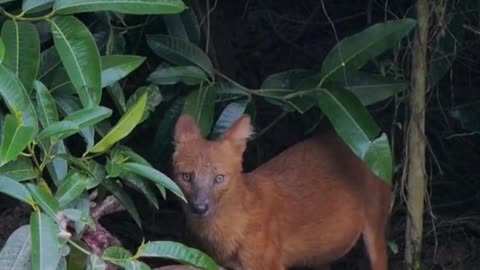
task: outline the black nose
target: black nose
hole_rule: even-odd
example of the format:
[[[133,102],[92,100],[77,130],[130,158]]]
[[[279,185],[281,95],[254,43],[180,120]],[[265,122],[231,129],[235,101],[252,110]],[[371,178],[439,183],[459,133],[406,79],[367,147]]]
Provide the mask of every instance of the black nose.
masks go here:
[[[199,203],[195,203],[195,202],[191,204],[191,209],[193,213],[200,215],[205,215],[209,209],[209,206],[207,202]]]

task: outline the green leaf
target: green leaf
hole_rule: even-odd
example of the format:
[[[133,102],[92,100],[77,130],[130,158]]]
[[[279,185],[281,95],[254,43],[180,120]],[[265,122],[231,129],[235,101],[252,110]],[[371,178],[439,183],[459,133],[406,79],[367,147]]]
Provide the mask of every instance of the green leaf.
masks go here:
[[[138,68],[142,64],[146,58],[144,57],[129,55],[107,55],[101,57],[102,70],[101,75],[102,87],[109,86],[116,82],[125,77],[134,70]]]
[[[85,190],[88,184],[91,180],[91,177],[82,173],[75,171],[66,177],[66,178],[59,187],[55,195],[55,196],[59,203],[60,207],[64,207],[79,197]]]
[[[30,259],[31,251],[31,246],[30,225],[23,225],[17,229],[11,234],[2,248],[0,252],[0,263],[3,269],[21,270],[22,269],[31,269],[31,263]]]
[[[207,136],[210,132],[213,122],[215,102],[215,95],[214,88],[210,87],[202,88],[192,91],[186,98],[182,113],[191,115],[195,120],[200,129],[203,136]]]
[[[53,123],[58,121],[59,117],[58,116],[58,112],[55,101],[53,97],[43,83],[39,81],[35,81],[33,86],[36,91],[37,111],[39,120],[43,127],[48,127]]]
[[[392,96],[405,90],[408,86],[408,82],[404,81],[395,80],[387,78],[381,76],[376,74],[372,74],[361,72],[354,72],[346,75],[346,86],[343,81],[338,81],[338,84],[350,91],[353,92],[363,105],[366,106],[374,104],[378,102],[386,99]]]
[[[81,130],[82,128],[90,127],[111,116],[112,112],[111,110],[105,107],[99,106],[94,107],[82,109],[69,114],[63,120],[71,121],[77,124]]]
[[[7,105],[9,109],[12,114],[17,115],[21,118],[23,126],[31,127],[33,132],[30,139],[34,137],[38,131],[38,122],[36,112],[27,92],[20,81],[16,78],[14,74],[2,65],[0,65],[0,94],[3,100]]]
[[[93,229],[95,229],[95,225],[96,227],[94,220],[86,213],[85,212],[78,209],[72,209],[71,208],[63,210],[63,214],[70,220],[76,222],[81,222],[87,224]]]
[[[22,4],[22,11],[26,13],[31,12],[31,13],[35,13],[41,11],[51,8],[53,5],[54,0],[24,0]]]
[[[140,216],[139,217],[138,211],[129,195],[123,190],[115,180],[111,180],[107,179],[107,180],[103,181],[102,184],[104,186],[112,193],[125,208],[130,214],[139,227],[141,227],[141,223]]]
[[[94,254],[93,254],[89,256],[86,270],[104,270],[106,269],[106,265],[104,261],[98,256]]]
[[[317,100],[318,105],[324,114],[325,114],[332,124],[337,133],[347,144],[351,148],[355,154],[363,160],[370,146],[372,140],[376,138],[380,130],[366,109],[352,93],[346,90],[330,89],[320,89]]]
[[[26,186],[35,200],[35,202],[39,204],[43,211],[52,218],[55,218],[56,214],[60,211],[60,206],[57,200],[49,193],[44,189],[36,186],[30,183],[26,185]]]
[[[55,46],[52,46],[47,49],[41,52],[40,57],[40,63],[39,72],[37,80],[44,82],[46,82],[52,80],[51,76],[54,72],[53,71],[57,70],[61,65],[62,63],[56,50]]]
[[[299,90],[298,85],[306,78],[315,74],[312,71],[303,69],[293,69],[291,70],[285,71],[273,74],[267,77],[264,81],[261,86],[262,89],[295,89]]]
[[[114,263],[118,263],[123,261],[127,261],[133,258],[133,255],[127,250],[122,247],[116,246],[112,246],[105,249],[102,255],[102,259],[109,261],[111,261]]]
[[[183,24],[182,19],[179,14],[169,14],[167,15],[162,16],[163,20],[167,29],[168,34],[171,36],[179,38],[186,40],[189,40],[188,37],[186,30]]]
[[[64,154],[66,153],[66,149],[65,145],[63,141],[58,141],[55,145],[52,150],[51,155],[55,156],[56,157],[47,164],[47,171],[48,169],[50,175],[56,186],[57,186],[63,181],[67,174],[68,170],[68,166],[67,161],[63,159],[58,157],[59,154]]]
[[[121,172],[120,174],[120,178],[125,182],[129,184],[135,189],[143,194],[150,203],[157,209],[158,209],[158,201],[155,193],[151,187],[146,181],[146,180],[139,176],[135,174],[127,172]]]
[[[250,97],[249,89],[248,89],[237,83],[221,81],[217,81],[212,87],[216,90],[215,91],[218,97],[229,99],[231,98],[246,97]]]
[[[208,56],[202,50],[192,43],[183,39],[161,34],[147,35],[147,42],[153,52],[170,62],[179,65],[188,66],[193,64],[199,67],[212,77],[213,77],[213,66]]]
[[[181,82],[187,85],[196,85],[208,80],[207,74],[201,69],[194,66],[178,66],[174,67],[160,68],[150,74],[147,80],[156,84],[161,85],[172,85]]]
[[[118,263],[118,265],[122,266],[125,270],[151,270],[151,268],[146,264],[144,262],[138,261],[134,260],[136,261],[127,261]]]
[[[102,152],[106,150],[114,144],[128,135],[135,127],[141,119],[144,112],[145,107],[147,103],[147,93],[144,93],[139,99],[121,118],[118,122],[98,143],[88,150],[88,152],[93,153],[97,153]]]
[[[249,103],[248,100],[238,100],[227,105],[224,109],[222,113],[215,124],[210,137],[212,138],[216,138],[220,137],[223,133],[231,127],[235,121],[239,119],[245,112],[246,107]]]
[[[180,243],[173,242],[169,241],[153,241],[143,245],[139,248],[138,257],[152,257],[163,258],[173,260],[183,264],[185,264],[203,269],[210,270],[216,270],[220,269],[218,265],[216,265],[215,261],[207,255],[199,250],[194,249],[186,246]]]
[[[5,57],[5,47],[4,43],[1,39],[0,37],[0,63],[3,63],[3,61]]]
[[[61,246],[57,235],[59,232],[57,226],[51,217],[39,212],[35,212],[31,214],[30,223],[32,246],[32,251],[31,256],[33,269],[46,270],[56,269],[58,263],[60,259],[60,250]]]
[[[391,186],[391,182],[393,173],[393,159],[390,146],[388,140],[388,138],[385,133],[382,133],[380,137],[376,138],[371,144],[365,156],[365,162],[375,175],[377,176]]]
[[[126,157],[128,161],[133,161],[147,166],[151,166],[151,165],[148,161],[138,154],[131,149],[125,146],[121,145],[117,145],[112,151],[112,155],[113,155],[117,154],[122,156],[123,157],[121,158]]]
[[[5,116],[5,121],[3,129],[3,134],[0,147],[0,166],[1,166],[17,158],[17,157],[27,146],[32,140],[32,134],[34,134],[33,127],[25,126],[18,122],[18,119],[13,116],[9,114]]]
[[[144,110],[143,114],[139,122],[139,124],[143,122],[146,118],[147,119],[151,112],[153,112],[157,106],[161,103],[163,98],[157,85],[152,84],[148,86],[143,86],[137,89],[134,94],[130,96],[126,104],[127,109],[128,109],[135,105],[139,98],[143,96],[147,92],[147,103]]]
[[[107,87],[107,91],[110,95],[116,106],[119,112],[123,114],[127,110],[126,105],[125,96],[123,90],[118,82],[112,85]]]
[[[151,156],[156,157],[155,162],[158,162],[158,164],[162,164],[167,163],[173,149],[173,144],[171,143],[173,140],[173,132],[175,124],[182,112],[183,107],[184,103],[184,99],[181,97],[174,100],[172,104],[166,111],[159,123],[154,137],[153,144],[151,151]]]
[[[195,13],[192,8],[190,8],[185,10],[180,14],[183,24],[184,28],[188,36],[188,39],[193,43],[198,45],[200,41],[201,37],[200,25],[196,16]]]
[[[4,22],[1,33],[2,39],[4,42],[6,55],[5,56],[4,65],[16,75],[22,83],[27,92],[31,93],[33,82],[37,75],[39,66],[40,52],[40,42],[37,30],[33,24],[29,22],[21,22],[9,20]]]
[[[40,140],[47,138],[55,137],[57,140],[66,138],[80,131],[80,129],[78,125],[74,122],[72,121],[64,120],[52,124],[43,130],[39,133],[38,138]]]
[[[146,14],[172,14],[181,12],[186,8],[185,4],[180,0],[55,0],[55,9],[60,14],[71,14],[84,12],[105,11],[111,11],[129,14],[137,14],[141,15]]]
[[[31,159],[24,157],[20,157],[13,161],[8,163],[0,168],[0,176],[4,176],[12,179],[18,181],[23,181],[27,180],[34,179],[38,176],[38,171],[34,167]]]
[[[88,166],[89,172],[93,178],[88,184],[87,186],[87,190],[94,188],[100,184],[105,178],[106,174],[105,170],[105,166],[102,165],[93,160],[89,160]]]
[[[76,90],[84,107],[88,107],[99,104],[101,97],[101,65],[99,53],[92,35],[87,27],[79,20],[72,16],[57,16],[48,21],[51,23],[55,47]]]
[[[412,19],[404,19],[400,20],[394,20],[376,24],[360,32],[346,38],[339,42],[328,54],[322,65],[321,73],[319,77],[320,82],[319,85],[323,85],[323,82],[333,79],[342,79],[344,75],[357,70],[365,65],[369,61],[378,56],[387,50],[397,45],[416,25],[416,21]]]
[[[34,201],[30,193],[25,187],[25,186],[14,180],[8,177],[4,176],[0,176],[0,192],[17,199],[22,201],[33,206],[34,205]]]
[[[121,165],[125,170],[137,174],[150,180],[164,187],[186,202],[185,196],[178,186],[173,182],[170,178],[159,171],[149,166],[144,165],[137,163],[131,162],[127,162]]]

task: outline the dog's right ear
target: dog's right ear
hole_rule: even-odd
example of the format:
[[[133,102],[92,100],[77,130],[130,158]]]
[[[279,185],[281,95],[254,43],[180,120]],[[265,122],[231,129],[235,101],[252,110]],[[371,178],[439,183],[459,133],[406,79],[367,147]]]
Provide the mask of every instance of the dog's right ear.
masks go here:
[[[200,130],[197,125],[193,118],[189,115],[186,114],[181,116],[180,117],[176,123],[174,137],[175,143],[179,143],[194,139],[198,139],[202,137],[201,134]]]

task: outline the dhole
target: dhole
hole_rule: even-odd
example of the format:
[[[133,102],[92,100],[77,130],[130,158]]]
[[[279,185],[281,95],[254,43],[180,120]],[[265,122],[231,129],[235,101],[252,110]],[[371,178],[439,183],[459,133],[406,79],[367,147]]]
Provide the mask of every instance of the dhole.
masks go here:
[[[242,157],[252,130],[249,116],[243,116],[219,139],[210,141],[204,139],[191,116],[181,115],[175,127],[175,152],[173,158],[175,180],[186,196],[189,203],[184,205],[188,226],[201,243],[203,249],[221,265],[229,269],[262,270],[275,270],[286,269],[291,266],[310,266],[319,269],[329,269],[329,264],[347,253],[362,235],[365,244],[372,270],[387,270],[387,255],[385,234],[388,217],[391,194],[389,187],[375,176],[338,137],[332,134],[312,138],[291,147],[250,173],[242,173]]]

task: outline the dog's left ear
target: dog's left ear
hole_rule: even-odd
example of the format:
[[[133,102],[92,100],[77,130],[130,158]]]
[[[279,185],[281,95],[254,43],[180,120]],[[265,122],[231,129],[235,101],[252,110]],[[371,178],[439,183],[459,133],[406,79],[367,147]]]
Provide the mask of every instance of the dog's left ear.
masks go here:
[[[223,141],[227,141],[239,151],[243,153],[245,150],[248,139],[252,137],[254,133],[250,118],[248,115],[243,115],[226,131],[222,137]]]
[[[198,139],[202,137],[201,134],[200,130],[197,125],[193,118],[189,115],[186,114],[181,116],[180,117],[177,122],[175,127],[175,131],[174,135],[175,143],[179,143],[194,139]]]

